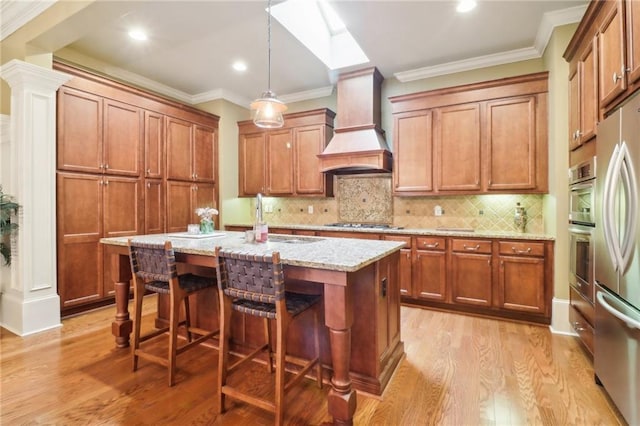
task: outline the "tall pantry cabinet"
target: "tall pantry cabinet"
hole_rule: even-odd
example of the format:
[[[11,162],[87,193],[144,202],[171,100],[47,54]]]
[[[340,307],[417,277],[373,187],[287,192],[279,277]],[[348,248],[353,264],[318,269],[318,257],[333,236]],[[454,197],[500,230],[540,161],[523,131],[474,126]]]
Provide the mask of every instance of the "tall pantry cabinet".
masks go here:
[[[218,117],[69,66],[55,61],[54,68],[75,77],[58,90],[57,146],[57,246],[58,285],[63,315],[79,311],[110,302],[113,296],[113,281],[109,274],[110,261],[99,242],[100,238],[186,230],[186,224],[196,221],[194,210],[196,206],[217,206],[217,139]],[[177,192],[172,188],[184,188],[187,195]]]

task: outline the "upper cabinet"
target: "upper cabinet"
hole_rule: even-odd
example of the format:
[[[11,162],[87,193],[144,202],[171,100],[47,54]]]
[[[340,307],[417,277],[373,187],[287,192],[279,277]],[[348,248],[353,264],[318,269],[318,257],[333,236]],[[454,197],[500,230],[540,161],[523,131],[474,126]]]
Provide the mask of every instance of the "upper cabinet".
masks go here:
[[[195,123],[167,116],[167,178],[171,179],[191,181],[210,182],[215,181],[216,159],[216,133],[215,129],[204,127]]]
[[[271,196],[332,196],[333,192],[331,175],[320,172],[320,163],[318,158],[332,137],[334,113],[326,108],[298,113],[286,114],[284,128],[267,130],[256,127],[252,121],[243,121],[238,123],[239,131],[239,196],[255,196],[258,192]]]
[[[610,103],[619,95],[624,92],[627,86],[625,56],[626,42],[624,28],[624,5],[621,0],[608,1],[603,12],[604,19],[600,25],[598,32],[599,64],[599,84],[600,86],[599,97],[600,104],[604,106]]]
[[[569,145],[571,150],[575,149],[595,137],[598,118],[598,104],[597,38],[594,37],[586,41],[575,61],[570,65],[569,88],[569,106],[570,110],[569,123]]]
[[[509,193],[544,193],[548,191],[547,124],[547,72],[395,97],[391,98],[394,121],[394,195]]]
[[[59,91],[58,98],[59,119],[58,134],[58,170],[136,176],[140,175],[140,165],[143,131],[143,116],[140,108],[63,86]]]

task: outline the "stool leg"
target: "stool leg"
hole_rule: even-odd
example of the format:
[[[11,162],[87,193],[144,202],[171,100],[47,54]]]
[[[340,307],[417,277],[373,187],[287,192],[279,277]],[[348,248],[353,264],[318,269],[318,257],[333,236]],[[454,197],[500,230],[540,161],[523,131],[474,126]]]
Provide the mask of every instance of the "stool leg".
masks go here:
[[[229,352],[230,325],[231,317],[231,300],[227,300],[220,290],[220,320],[219,349],[218,372],[218,384],[217,389],[218,409],[218,413],[224,413],[225,409],[225,395],[222,390],[226,384],[228,364]]]
[[[132,355],[132,370],[136,372],[138,365],[138,356],[136,353],[140,346],[141,322],[142,304],[143,300],[144,288],[144,284],[134,280],[134,300],[135,304],[134,323],[134,332],[132,348],[131,347]]]
[[[169,375],[169,386],[173,386],[175,382],[176,355],[177,353],[177,337],[180,308],[180,301],[176,300],[176,296],[172,292],[171,296],[170,309],[170,323],[169,336],[170,340],[169,345],[168,363]]]
[[[322,379],[322,363],[320,357],[320,344],[319,331],[318,310],[317,303],[316,306],[313,310],[314,320],[314,324],[315,350],[317,361],[316,370],[317,368],[317,383],[319,388],[322,389],[323,384]]]
[[[192,340],[191,325],[190,314],[189,295],[185,295],[184,297],[185,313],[185,325],[187,333],[187,336],[188,342],[191,342]]]
[[[277,322],[276,353],[276,372],[275,407],[275,422],[276,426],[280,426],[283,425],[284,419],[284,396],[285,374],[286,341],[289,319],[286,315]]]
[[[271,337],[271,333],[270,322],[268,318],[264,318],[264,327],[265,335],[267,346],[267,368],[269,373],[273,373],[273,369],[272,360],[274,354]]]

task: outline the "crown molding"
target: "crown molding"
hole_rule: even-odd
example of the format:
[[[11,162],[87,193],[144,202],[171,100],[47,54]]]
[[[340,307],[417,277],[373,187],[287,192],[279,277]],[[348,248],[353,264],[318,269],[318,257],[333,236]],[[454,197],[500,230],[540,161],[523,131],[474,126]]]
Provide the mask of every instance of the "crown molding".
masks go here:
[[[300,92],[297,92],[285,95],[279,97],[282,102],[288,103],[292,103],[307,100],[325,97],[329,96],[333,93],[334,85],[323,87]]]
[[[108,66],[105,70],[106,74],[136,85],[152,91],[189,104],[193,104],[192,100],[193,96],[180,90],[176,89],[135,73],[118,67]]]
[[[3,40],[54,4],[57,0],[34,0],[30,1],[8,0],[3,0],[0,4],[0,41]]]
[[[233,103],[244,108],[248,108],[248,106],[252,101],[252,100],[239,95],[233,92],[223,89],[215,89],[206,92],[202,92],[191,96],[191,100],[192,104],[198,104],[219,99],[223,99]]]
[[[519,49],[457,61],[395,73],[394,76],[401,82],[406,82],[465,71],[527,60],[540,58],[544,52],[555,27],[580,21],[586,10],[587,6],[583,5],[552,12],[548,12],[544,14],[535,39],[534,46],[526,48]]]

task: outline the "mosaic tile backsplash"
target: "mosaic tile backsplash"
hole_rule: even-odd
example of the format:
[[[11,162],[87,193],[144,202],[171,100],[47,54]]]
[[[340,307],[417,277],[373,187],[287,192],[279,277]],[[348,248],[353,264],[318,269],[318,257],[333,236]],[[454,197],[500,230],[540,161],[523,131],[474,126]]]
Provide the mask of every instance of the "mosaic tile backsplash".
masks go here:
[[[268,223],[283,225],[291,224],[318,225],[340,222],[386,223],[407,228],[432,228],[443,227],[472,228],[479,231],[517,231],[513,221],[516,204],[518,203],[525,208],[528,218],[526,232],[544,234],[543,211],[543,195],[495,195],[416,197],[392,197],[391,192],[391,175],[355,175],[353,176],[335,176],[335,198],[285,198],[265,197],[263,201],[265,219]],[[444,213],[440,216],[435,216],[436,205],[440,207]],[[251,210],[255,208],[252,201]]]

